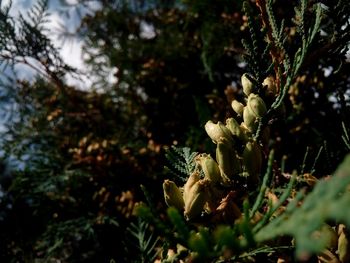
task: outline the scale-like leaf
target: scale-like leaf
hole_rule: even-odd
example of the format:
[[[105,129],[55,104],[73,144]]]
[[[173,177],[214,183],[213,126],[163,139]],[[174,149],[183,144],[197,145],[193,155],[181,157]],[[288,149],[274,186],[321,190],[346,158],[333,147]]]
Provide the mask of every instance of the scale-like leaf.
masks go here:
[[[292,236],[295,238],[297,256],[308,254],[317,253],[321,251],[325,248],[325,240],[321,237],[315,238],[314,233],[321,228],[324,223],[330,220],[344,223],[350,227],[350,210],[345,208],[350,205],[350,194],[349,190],[350,182],[350,155],[348,155],[332,177],[318,182],[312,192],[306,196],[301,206],[296,208],[294,201],[288,206],[286,212],[272,221],[258,232],[255,237],[258,242],[261,242],[274,239],[277,237],[285,235]],[[294,206],[291,210],[290,206]]]
[[[165,167],[169,170],[169,171],[183,182],[185,182],[189,176],[195,169],[195,164],[194,159],[197,155],[199,153],[195,152],[191,152],[190,148],[186,147],[177,147],[173,146],[167,151],[166,155],[165,155],[170,165]]]

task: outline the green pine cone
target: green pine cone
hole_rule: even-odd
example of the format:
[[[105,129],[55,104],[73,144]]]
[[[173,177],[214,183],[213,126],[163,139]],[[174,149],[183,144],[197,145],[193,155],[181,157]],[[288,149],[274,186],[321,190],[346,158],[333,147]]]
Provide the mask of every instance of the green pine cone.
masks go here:
[[[174,182],[169,180],[165,180],[163,184],[163,188],[164,196],[165,201],[168,206],[173,206],[179,210],[183,210],[184,208],[184,202],[182,194],[180,190]]]
[[[213,184],[220,183],[221,179],[220,170],[218,165],[214,159],[208,154],[204,154],[206,153],[202,154],[201,154],[196,157],[196,161],[200,166],[204,173],[205,177],[205,179],[207,179]]]
[[[261,148],[256,141],[249,141],[246,145],[246,146],[243,152],[243,156],[244,172],[248,173],[249,177],[251,177],[252,181],[257,181],[261,172],[262,160],[262,152]]]
[[[243,104],[236,100],[233,100],[231,103],[231,105],[232,109],[236,112],[238,116],[243,116],[243,112],[244,106]]]
[[[207,133],[214,143],[216,144],[218,140],[222,137],[226,138],[230,143],[233,143],[231,133],[227,127],[222,123],[220,121],[216,124],[211,121],[208,121],[205,125],[205,129]]]
[[[241,171],[241,166],[240,162],[237,157],[235,151],[230,145],[224,138],[220,138],[222,139],[217,143],[216,154],[216,158],[220,168],[222,177],[224,182],[230,182],[234,177],[234,175],[239,174]]]
[[[226,121],[226,127],[230,130],[231,134],[235,136],[242,142],[247,142],[248,138],[247,134],[244,128],[238,124],[238,122],[233,118],[228,118]]]
[[[191,188],[189,188],[189,190],[184,197],[185,209],[184,214],[187,219],[190,220],[200,215],[203,210],[204,206],[207,201],[209,181],[205,179],[204,180],[200,180],[193,184]]]
[[[254,93],[255,86],[253,82],[252,81],[253,77],[247,73],[244,73],[241,77],[241,81],[243,89],[244,94],[247,96],[249,96],[253,91]]]
[[[248,98],[247,105],[244,109],[243,116],[244,124],[248,127],[250,131],[255,132],[257,128],[258,124],[258,119],[262,117],[266,114],[267,110],[266,106],[264,102],[258,95],[254,94],[250,94]]]

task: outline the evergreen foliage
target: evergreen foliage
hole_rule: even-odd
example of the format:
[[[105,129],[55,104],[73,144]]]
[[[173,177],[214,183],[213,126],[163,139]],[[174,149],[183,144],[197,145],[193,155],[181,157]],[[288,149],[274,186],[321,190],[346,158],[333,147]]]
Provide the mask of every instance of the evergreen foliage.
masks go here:
[[[190,175],[190,174],[194,172],[195,168],[195,164],[194,159],[198,153],[196,152],[191,152],[191,151],[189,147],[178,148],[174,146],[172,146],[167,152],[165,156],[169,162],[171,168],[167,167],[166,168],[183,182],[185,182]]]
[[[284,1],[261,0],[251,1],[158,1],[128,0],[100,1],[101,9],[83,16],[77,34],[83,42],[85,59],[98,81],[85,91],[66,85],[64,75],[69,73],[79,77],[79,72],[64,62],[48,36],[48,0],[38,0],[27,14],[21,13],[18,18],[10,16],[11,4],[0,8],[0,62],[5,68],[20,63],[35,70],[39,75],[31,82],[14,78],[0,82],[2,107],[7,119],[0,140],[2,162],[0,180],[0,262],[274,262],[278,261],[317,260],[324,262],[348,262],[350,258],[349,232],[350,216],[348,211],[350,178],[349,101],[349,1],[290,1],[287,9]],[[116,68],[117,84],[105,81]],[[72,4],[72,8],[85,7],[87,2],[82,0]],[[163,179],[172,187],[163,184],[165,203],[162,194]]]
[[[62,85],[60,78],[67,73],[74,73],[74,69],[64,63],[59,54],[57,49],[53,45],[47,35],[49,31],[46,27],[48,20],[48,0],[39,0],[35,4],[26,14],[20,13],[18,18],[14,18],[9,15],[11,7],[11,2],[6,6],[1,6],[0,17],[0,63],[6,66],[12,66],[16,63],[23,64],[33,69],[44,77],[49,78],[52,82],[61,87]]]
[[[149,234],[149,226],[146,222],[142,222],[140,218],[136,223],[131,223],[130,228],[129,226],[128,230],[130,233],[138,243],[139,259],[134,262],[154,262],[157,257],[157,254],[160,252],[156,250],[156,246],[158,246],[158,244],[159,238],[154,237],[154,233]],[[130,258],[126,260],[131,260]],[[132,253],[131,251],[128,253]]]
[[[345,223],[348,227],[350,224],[349,220],[350,218],[349,211],[341,208],[350,202],[350,196],[348,191],[350,183],[350,157],[348,155],[332,177],[318,182],[310,194],[309,192],[304,198],[296,198],[286,206],[285,212],[273,220],[256,234],[256,238],[259,242],[274,239],[279,236],[288,235],[295,237],[296,251],[297,257],[305,256],[305,254],[320,253],[328,244],[330,238],[326,235],[315,236],[316,231],[321,229],[325,222],[340,222]],[[298,202],[303,202],[299,208]],[[303,193],[300,197],[304,195]]]

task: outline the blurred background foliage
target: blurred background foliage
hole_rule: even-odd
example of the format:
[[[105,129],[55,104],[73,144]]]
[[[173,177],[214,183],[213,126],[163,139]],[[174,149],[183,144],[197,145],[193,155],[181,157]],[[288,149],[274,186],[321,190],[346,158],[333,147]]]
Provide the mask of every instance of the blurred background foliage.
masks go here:
[[[133,208],[137,203],[146,200],[140,184],[151,194],[155,207],[164,208],[162,185],[165,175],[165,149],[171,145],[189,146],[194,151],[201,152],[214,150],[202,127],[208,119],[224,121],[229,116],[237,117],[230,107],[231,100],[242,98],[240,75],[253,70],[245,61],[248,55],[240,40],[251,41],[247,18],[242,10],[243,1],[212,1],[132,0],[108,1],[100,0],[101,9],[92,14],[84,15],[75,35],[83,41],[84,58],[96,78],[92,86],[85,90],[66,85],[61,74],[74,70],[51,56],[57,53],[38,25],[45,26],[45,20],[31,27],[22,21],[11,20],[3,7],[0,20],[2,29],[15,25],[24,30],[2,30],[0,61],[29,63],[18,58],[31,57],[41,64],[44,73],[31,82],[13,78],[1,85],[1,100],[7,120],[1,136],[2,172],[0,179],[0,257],[2,262],[125,262],[138,261],[131,230],[137,222],[133,216]],[[350,127],[348,119],[349,101],[349,61],[345,55],[349,45],[350,33],[347,23],[350,5],[340,0],[336,6],[332,1],[321,1],[324,9],[321,28],[303,68],[290,89],[286,103],[285,117],[272,121],[270,146],[276,148],[276,159],[285,161],[286,172],[305,165],[303,172],[312,172],[318,178],[333,172],[348,150],[341,137]],[[274,6],[277,19],[292,18],[297,1],[289,1],[287,9],[283,1],[276,1]],[[293,37],[296,29],[292,23],[285,26],[291,53],[300,40]],[[253,1],[250,9],[256,16],[256,33],[260,33],[259,17]],[[116,68],[117,83],[107,82],[110,71]],[[255,54],[258,64],[265,65],[263,54]],[[45,1],[38,1],[41,13],[45,12]],[[322,152],[317,163],[312,162],[322,147]],[[271,69],[264,72],[265,76],[272,73]],[[84,5],[84,1],[78,1],[76,5]],[[304,158],[307,151],[309,158]]]

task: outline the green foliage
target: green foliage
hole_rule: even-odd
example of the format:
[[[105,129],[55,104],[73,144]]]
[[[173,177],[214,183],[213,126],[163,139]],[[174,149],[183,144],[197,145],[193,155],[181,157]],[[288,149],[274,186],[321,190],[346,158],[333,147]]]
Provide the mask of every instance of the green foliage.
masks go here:
[[[191,149],[188,147],[184,147],[180,148],[180,147],[171,146],[168,150],[165,155],[169,163],[170,167],[166,167],[168,171],[183,182],[185,182],[190,175],[190,174],[194,172],[196,166],[194,160],[198,153],[196,152],[191,152]]]
[[[247,17],[247,24],[249,31],[249,39],[242,38],[242,43],[247,53],[243,56],[245,61],[253,75],[256,80],[256,84],[260,85],[265,77],[270,73],[272,64],[270,62],[269,56],[270,44],[263,41],[259,41],[259,39],[263,39],[266,33],[266,30],[260,30],[260,26],[256,18],[257,14],[253,12],[249,2],[244,0],[243,7],[244,12]]]
[[[248,216],[237,222],[233,227],[225,226],[219,226],[211,231],[208,229],[199,227],[197,231],[190,231],[176,209],[172,208],[168,208],[168,215],[175,228],[177,235],[177,240],[190,249],[197,253],[194,257],[198,260],[207,260],[219,257],[225,251],[230,250],[233,254],[231,259],[248,258],[261,253],[279,253],[285,250],[289,250],[293,248],[292,244],[281,246],[277,246],[263,245],[284,236],[292,236],[295,240],[295,250],[297,258],[304,258],[313,254],[322,252],[325,249],[330,237],[324,234],[320,236],[316,234],[326,222],[340,222],[350,225],[349,221],[350,217],[348,210],[343,209],[350,200],[348,189],[350,185],[350,157],[348,155],[331,178],[321,180],[317,183],[312,191],[306,195],[304,191],[299,192],[293,198],[291,195],[296,177],[294,176],[287,188],[281,196],[278,203],[273,205],[269,204],[269,210],[257,223],[252,225]],[[289,203],[285,208],[282,214],[276,214],[277,210],[282,207],[289,198]],[[244,214],[249,215],[249,207],[245,204]],[[252,209],[251,212],[256,212],[256,209]],[[260,200],[259,196],[256,201]],[[264,185],[266,186],[266,178]]]
[[[62,248],[66,246],[65,242],[67,242],[71,239],[78,239],[84,237],[88,239],[93,239],[94,233],[95,235],[93,225],[94,223],[92,218],[80,217],[82,218],[78,218],[64,221],[58,223],[54,225],[50,225],[41,237],[42,241],[38,243],[36,248],[40,253],[44,253],[46,260],[48,260],[56,255],[60,255]],[[61,255],[62,258],[66,255]]]
[[[319,31],[321,19],[321,4],[316,4],[315,19],[307,32],[305,30],[305,23],[304,19],[307,9],[307,0],[301,2],[300,7],[295,9],[295,13],[296,19],[294,20],[299,34],[302,40],[302,45],[297,50],[291,60],[289,52],[285,49],[285,43],[287,38],[284,34],[284,20],[278,25],[272,8],[273,2],[271,1],[258,1],[258,5],[261,13],[267,36],[268,42],[270,46],[270,52],[274,66],[275,76],[277,80],[277,87],[280,92],[271,106],[272,111],[277,110],[286,96],[287,92],[298,73],[302,64],[306,60],[306,55],[316,35]]]
[[[171,208],[168,208],[167,213],[171,222],[174,226],[178,234],[178,238],[186,242],[188,240],[189,236],[189,229],[183,219],[182,215],[180,215],[177,209],[173,208],[169,207]]]
[[[139,259],[131,262],[154,262],[154,261],[159,253],[156,249],[159,242],[159,238],[155,237],[154,233],[150,233],[149,224],[143,221],[139,218],[136,223],[131,223],[130,227],[127,228],[128,232],[132,235],[135,241],[131,243],[137,244],[137,251],[139,255]],[[135,249],[131,252],[129,253],[135,253]]]
[[[297,7],[295,10],[296,14],[296,18],[294,21],[297,27],[297,31],[300,35],[302,40],[302,45],[297,51],[293,60],[293,66],[286,65],[286,68],[291,71],[287,73],[291,75],[291,78],[293,78],[297,75],[302,64],[308,51],[308,50],[312,43],[316,35],[319,31],[321,21],[322,13],[321,4],[317,4],[315,10],[315,18],[312,26],[306,31],[305,28],[305,21],[304,21],[306,13],[307,7],[307,1],[303,0],[299,9]]]
[[[343,132],[342,138],[348,150],[350,150],[350,138],[348,132],[348,131],[345,126],[345,124],[346,123],[342,122]]]
[[[257,195],[253,206],[250,212],[251,219],[262,205],[264,200],[265,193],[267,189],[268,185],[269,180],[270,181],[273,174],[272,171],[272,167],[274,159],[274,151],[271,151],[269,155],[268,164],[268,168],[267,166],[266,172],[263,178],[258,195]]]
[[[344,161],[339,167],[335,173],[331,178],[320,181],[316,184],[312,192],[305,196],[303,200],[296,198],[286,207],[286,211],[268,224],[256,234],[256,240],[260,242],[273,239],[279,236],[288,235],[295,237],[296,250],[296,254],[300,257],[306,253],[314,253],[321,252],[325,247],[327,236],[316,237],[312,235],[315,231],[320,230],[323,224],[328,221],[337,222],[342,222],[350,226],[350,215],[348,210],[344,209],[350,201],[350,194],[348,190],[350,183],[350,156],[347,156]],[[296,206],[299,201],[303,202],[300,207]]]
[[[243,50],[240,46],[240,40],[234,36],[240,33],[239,25],[241,20],[239,0],[234,3],[205,1],[161,1],[157,0],[150,2],[137,0],[106,4],[106,8],[99,11],[93,16],[85,18],[80,29],[82,33],[86,33],[86,44],[83,51],[89,54],[87,61],[99,78],[103,90],[111,89],[126,98],[132,106],[134,111],[138,111],[146,121],[142,123],[143,127],[152,139],[159,143],[170,144],[175,141],[182,144],[197,139],[200,145],[203,132],[198,126],[198,98],[208,109],[208,105],[220,115],[224,114],[227,110],[221,102],[225,87],[237,80],[241,69],[236,65],[241,59],[239,55]],[[119,69],[116,75],[118,79],[117,88],[106,83],[106,75],[110,73],[110,67]],[[209,104],[213,103],[223,106],[220,110]],[[144,28],[148,29],[147,35]],[[198,137],[192,139],[192,135]]]
[[[293,176],[289,183],[287,187],[283,192],[283,193],[280,197],[278,202],[275,204],[269,204],[269,210],[262,218],[254,227],[254,232],[256,232],[270,220],[273,215],[287,200],[290,196],[291,192],[292,192],[295,181],[295,176]]]
[[[23,64],[33,69],[38,73],[47,78],[58,85],[62,86],[62,82],[59,77],[61,77],[68,72],[72,73],[76,72],[73,68],[65,64],[61,58],[57,50],[51,42],[47,35],[48,30],[46,27],[48,20],[48,14],[47,10],[48,6],[48,0],[39,0],[35,4],[26,14],[20,13],[18,18],[14,18],[9,15],[9,12],[11,8],[11,2],[9,2],[8,6],[1,7],[0,16],[0,48],[1,52],[0,59],[0,63],[6,66],[12,66],[16,63]]]
[[[324,147],[319,147],[309,174],[305,174],[306,161],[309,154],[309,147],[306,152],[301,169],[301,179],[295,171],[292,175],[282,174],[289,179],[288,184],[281,184],[278,179],[272,176],[278,176],[274,161],[274,150],[270,152],[265,174],[260,185],[260,190],[251,194],[254,204],[251,210],[247,201],[235,199],[243,214],[228,228],[217,226],[222,222],[214,220],[217,212],[223,210],[229,214],[227,203],[234,201],[222,194],[220,203],[215,199],[219,189],[223,191],[218,185],[229,187],[222,182],[213,181],[217,172],[212,161],[209,169],[205,171],[209,184],[207,202],[200,217],[186,219],[198,223],[193,231],[185,230],[179,231],[184,228],[178,213],[168,213],[170,220],[179,224],[176,228],[183,238],[179,241],[193,253],[192,259],[201,261],[206,260],[218,262],[228,253],[222,247],[234,247],[232,252],[229,248],[230,260],[247,256],[247,260],[253,260],[260,252],[265,253],[276,252],[276,256],[284,249],[293,249],[291,239],[281,240],[287,236],[295,237],[295,248],[296,256],[300,259],[313,255],[323,253],[328,245],[330,236],[322,231],[326,222],[345,222],[348,226],[349,213],[341,209],[349,200],[346,189],[350,183],[346,181],[341,185],[342,178],[346,176],[350,158],[348,158],[331,179],[319,181],[311,192],[305,197],[304,190],[298,192],[299,186],[296,182],[306,182],[311,186],[317,179],[311,175],[316,172],[316,165],[321,157]],[[307,61],[310,49],[315,43],[315,39],[320,39],[319,31],[321,27],[322,15],[321,5],[316,3],[312,8],[306,1],[301,1],[300,5],[296,7],[293,22],[297,35],[290,36],[285,29],[286,19],[278,24],[273,7],[273,1],[255,1],[261,15],[260,19],[254,19],[248,2],[244,3],[243,7],[247,17],[247,23],[251,41],[243,41],[244,46],[248,49],[246,57],[249,67],[252,71],[253,78],[249,80],[255,88],[252,92],[257,92],[270,107],[266,115],[261,118],[254,139],[261,139],[262,144],[267,143],[260,136],[267,125],[284,104],[282,104],[298,75]],[[219,145],[220,140],[229,144],[231,141],[224,125],[211,123],[206,129],[207,133],[215,143]],[[273,74],[277,91],[272,95],[273,99],[269,98],[262,81],[268,74]],[[186,203],[188,198],[186,194],[189,188],[197,183],[191,177],[185,185],[183,197]],[[212,243],[213,232],[217,234],[216,240],[228,240],[228,244]],[[248,115],[244,110],[243,119],[246,128],[250,129]],[[256,23],[263,23],[263,30],[258,32]],[[232,133],[235,137],[238,130],[237,125],[232,127]],[[247,88],[245,94],[248,98],[247,106],[255,114],[250,105]],[[301,39],[301,46],[296,48],[295,44],[297,39]],[[198,191],[195,196],[196,200],[201,197],[202,192]],[[343,139],[347,144],[347,133],[345,128]],[[270,60],[272,64],[259,62],[264,59]],[[221,159],[217,159],[222,176],[223,172],[220,162]],[[243,184],[238,180],[232,179],[238,185]],[[230,188],[238,192],[237,185]],[[305,20],[306,16],[315,18]],[[317,237],[319,242],[313,242]],[[334,229],[330,228],[335,234]]]
[[[325,250],[329,237],[321,231],[327,223],[332,232],[341,223],[348,225],[350,216],[346,209],[349,202],[349,158],[345,160],[333,176],[329,176],[350,148],[348,114],[349,63],[346,58],[350,38],[349,21],[350,1],[292,1],[287,9],[284,1],[185,1],[104,1],[99,11],[84,16],[78,33],[83,42],[85,58],[99,82],[83,91],[65,85],[63,75],[77,72],[63,62],[47,35],[47,1],[39,0],[30,11],[17,19],[9,16],[11,5],[2,8],[0,15],[0,63],[7,64],[22,63],[36,70],[41,77],[30,83],[19,80],[1,88],[1,99],[12,101],[13,118],[9,118],[1,138],[1,147],[5,161],[17,160],[0,180],[0,260],[6,262],[60,261],[68,262],[152,262],[159,259],[163,262],[276,262],[280,257],[293,262],[295,251],[298,258],[329,252],[337,259],[336,248]],[[169,172],[178,182],[185,183],[193,172],[202,173],[195,188],[187,185],[187,200],[200,205],[194,218],[185,217],[182,207],[165,209],[161,191],[161,181]],[[211,151],[203,127],[209,117],[215,121],[231,118],[234,113],[228,105],[234,100],[249,106],[250,116],[235,115],[229,133],[222,127],[214,129],[227,138],[214,138],[218,144],[217,158],[195,163],[199,151]],[[243,94],[239,78],[248,70],[260,105],[249,103],[249,95]],[[109,83],[110,68],[117,68],[118,83]],[[263,81],[269,76],[276,87],[270,93]],[[162,149],[166,149],[167,171],[163,171]],[[214,171],[216,175],[226,173],[222,178],[206,176]],[[85,6],[86,1],[79,1],[71,6]],[[254,180],[247,175],[246,171],[255,172]],[[174,147],[171,143],[193,147]],[[234,159],[224,158],[229,151]],[[186,187],[178,187],[182,196]],[[260,107],[260,115],[253,106]]]

